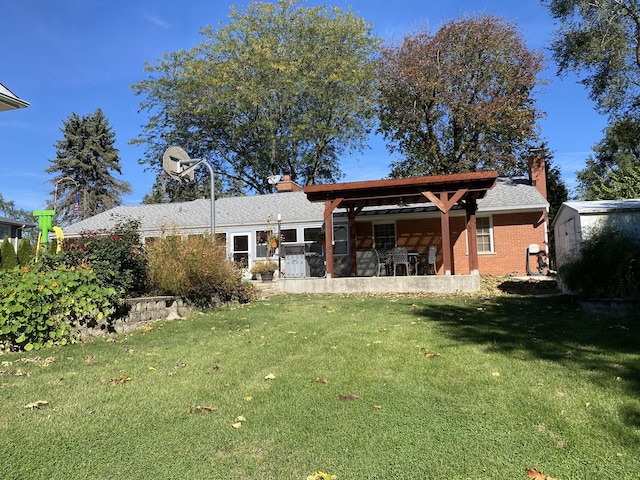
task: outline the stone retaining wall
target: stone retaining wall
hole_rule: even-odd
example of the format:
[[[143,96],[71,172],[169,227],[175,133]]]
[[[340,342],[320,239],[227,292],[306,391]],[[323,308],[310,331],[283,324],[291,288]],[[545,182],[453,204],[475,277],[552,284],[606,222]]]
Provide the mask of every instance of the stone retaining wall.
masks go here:
[[[126,302],[129,307],[129,313],[125,316],[116,320],[112,326],[112,330],[118,333],[122,333],[154,321],[161,320],[171,320],[180,318],[193,309],[181,298],[172,296],[158,296],[156,297],[143,297],[126,299]],[[81,337],[91,337],[101,335],[108,333],[106,330],[98,328],[89,328],[83,327],[79,332]]]

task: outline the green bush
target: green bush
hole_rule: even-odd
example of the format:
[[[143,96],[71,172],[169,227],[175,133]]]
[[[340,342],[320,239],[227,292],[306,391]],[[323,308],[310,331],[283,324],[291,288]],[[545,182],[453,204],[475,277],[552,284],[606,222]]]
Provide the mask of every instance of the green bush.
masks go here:
[[[26,239],[22,239],[19,245],[17,254],[19,266],[28,266],[34,258],[34,254],[33,249],[31,245],[30,240],[25,238]]]
[[[2,242],[0,246],[0,256],[2,269],[6,270],[14,268],[18,265],[18,259],[15,251],[13,246],[9,241],[7,237],[5,237]]]
[[[122,302],[115,289],[102,287],[95,273],[90,267],[77,268],[76,266],[52,268],[42,265],[29,266],[0,272],[0,350],[35,350],[54,345],[63,345],[74,341],[79,326],[107,327],[117,306]]]
[[[224,246],[214,244],[210,236],[193,236],[183,240],[178,236],[170,236],[147,245],[148,263],[148,275],[151,290],[156,294],[182,296],[197,304],[206,305],[215,300],[247,302],[252,297],[252,287],[242,280],[241,270],[235,263],[227,259]]]
[[[582,244],[578,253],[559,268],[558,274],[562,282],[574,293],[585,298],[640,298],[640,243],[632,237],[612,228],[607,227],[595,232],[586,240]]]
[[[89,265],[95,272],[104,287],[113,287],[127,296],[139,296],[147,293],[147,259],[145,250],[140,240],[138,221],[127,220],[118,222],[113,229],[88,232],[83,232],[79,241],[66,241],[63,250],[60,254],[48,257],[55,263],[62,263],[68,265]]]

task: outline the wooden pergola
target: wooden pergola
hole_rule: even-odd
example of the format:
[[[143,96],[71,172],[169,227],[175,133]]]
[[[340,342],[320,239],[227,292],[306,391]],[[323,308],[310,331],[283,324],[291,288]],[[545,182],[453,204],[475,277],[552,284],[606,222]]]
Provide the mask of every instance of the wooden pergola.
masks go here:
[[[489,189],[496,185],[497,171],[486,171],[460,174],[416,177],[409,178],[308,186],[303,189],[310,202],[324,202],[325,241],[326,255],[326,277],[334,277],[333,220],[333,212],[339,208],[346,209],[349,226],[350,241],[351,275],[356,275],[356,217],[365,207],[405,204],[433,203],[440,212],[444,273],[450,276],[452,271],[452,254],[449,211],[456,205],[462,206],[466,213],[466,227],[469,237],[469,269],[472,274],[478,274],[478,257],[476,239],[476,222],[477,200],[484,197]]]

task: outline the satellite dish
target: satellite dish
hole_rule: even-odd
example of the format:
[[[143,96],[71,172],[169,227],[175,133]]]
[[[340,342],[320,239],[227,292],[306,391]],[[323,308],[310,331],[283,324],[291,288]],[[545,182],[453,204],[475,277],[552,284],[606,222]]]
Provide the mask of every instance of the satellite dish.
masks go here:
[[[280,181],[281,177],[280,175],[273,175],[268,177],[268,183],[272,185],[276,184]]]
[[[183,169],[182,161],[189,161],[191,160],[185,150],[178,146],[170,146],[165,152],[163,156],[163,168],[167,174],[171,176],[174,179],[180,181],[194,181],[194,167]]]

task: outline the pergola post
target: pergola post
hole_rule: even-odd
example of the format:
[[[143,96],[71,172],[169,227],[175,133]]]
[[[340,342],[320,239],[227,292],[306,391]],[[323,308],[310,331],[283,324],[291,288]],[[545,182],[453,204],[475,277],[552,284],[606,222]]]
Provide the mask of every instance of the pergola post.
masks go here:
[[[333,233],[333,212],[342,201],[344,198],[337,198],[337,199],[325,201],[324,219],[325,229],[325,269],[327,278],[332,278],[334,275],[334,256]]]
[[[468,234],[468,243],[469,265],[470,275],[478,275],[479,273],[478,251],[477,246],[477,224],[476,220],[477,204],[476,199],[470,196],[465,203],[466,219],[466,227]]]

